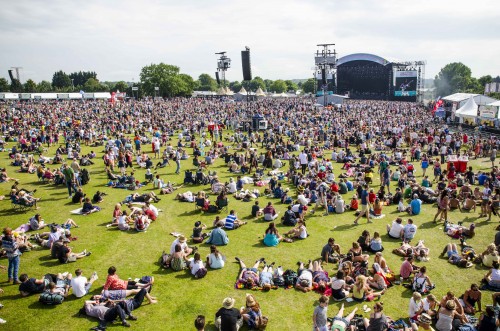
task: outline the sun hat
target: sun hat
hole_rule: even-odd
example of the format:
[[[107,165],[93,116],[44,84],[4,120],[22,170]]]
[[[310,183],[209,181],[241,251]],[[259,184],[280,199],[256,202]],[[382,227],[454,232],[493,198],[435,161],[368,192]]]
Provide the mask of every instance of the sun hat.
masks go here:
[[[427,324],[431,324],[432,323],[432,319],[428,314],[424,313],[420,315],[419,314],[418,321],[421,323]]]
[[[235,301],[234,299],[230,297],[226,297],[223,301],[223,303],[222,304],[225,309],[232,309],[234,306]]]
[[[179,242],[186,242],[186,237],[184,235],[180,235],[178,238]]]

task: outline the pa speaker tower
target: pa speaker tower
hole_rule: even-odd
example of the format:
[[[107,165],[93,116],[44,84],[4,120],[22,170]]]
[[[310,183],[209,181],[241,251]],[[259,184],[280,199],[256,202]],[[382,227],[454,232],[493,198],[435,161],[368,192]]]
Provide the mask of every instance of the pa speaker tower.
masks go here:
[[[242,62],[243,76],[243,80],[246,81],[251,81],[252,79],[251,67],[250,56],[250,51],[248,47],[247,50],[243,51],[241,51]]]
[[[216,80],[218,85],[220,85],[220,81],[219,72],[217,72],[219,71],[215,72]]]

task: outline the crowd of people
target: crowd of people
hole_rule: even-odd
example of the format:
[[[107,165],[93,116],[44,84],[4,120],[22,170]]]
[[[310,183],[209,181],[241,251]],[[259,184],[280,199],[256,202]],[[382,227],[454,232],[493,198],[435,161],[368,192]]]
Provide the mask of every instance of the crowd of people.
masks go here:
[[[217,199],[211,202],[204,191],[179,193],[173,203],[190,202],[203,212],[221,212],[228,209],[228,196],[241,201],[254,201],[249,216],[269,222],[263,230],[262,246],[273,246],[309,239],[309,218],[320,210],[324,216],[355,212],[352,227],[356,229],[365,217],[368,224],[384,217],[389,210],[400,214],[387,228],[387,236],[402,243],[391,252],[405,258],[402,264],[391,269],[384,257],[383,233],[364,230],[348,249],[329,237],[319,256],[305,264],[299,261],[297,271],[272,263],[260,257],[250,269],[236,256],[240,269],[235,288],[267,290],[280,287],[293,287],[302,292],[318,292],[321,296],[313,314],[314,330],[342,330],[352,325],[372,331],[399,324],[383,314],[383,303],[377,302],[369,319],[356,321],[355,310],[345,317],[343,305],[333,320],[327,318],[328,302],[350,299],[361,302],[379,299],[395,284],[402,283],[413,292],[409,305],[409,316],[405,316],[406,326],[429,331],[431,323],[440,331],[477,323],[470,315],[482,311],[480,289],[500,291],[499,252],[500,236],[480,255],[466,241],[476,235],[476,224],[464,225],[451,219],[479,211],[479,217],[489,222],[500,210],[500,170],[495,164],[499,141],[496,137],[470,136],[436,121],[424,107],[414,103],[379,101],[347,101],[340,107],[316,107],[309,98],[261,100],[252,103],[252,113],[259,113],[268,121],[268,129],[260,132],[252,128],[248,114],[239,103],[191,98],[187,99],[129,101],[110,104],[97,101],[22,102],[0,105],[1,147],[9,149],[10,167],[1,169],[0,182],[13,182],[9,196],[12,204],[31,209],[43,209],[43,201],[35,197],[36,190],[19,187],[21,181],[10,176],[15,171],[32,174],[34,178],[51,186],[64,185],[72,203],[81,206],[82,215],[100,211],[106,187],[88,196],[82,188],[90,179],[87,167],[96,166],[106,176],[108,189],[127,189],[135,191],[123,201],[117,201],[108,228],[145,232],[160,215],[161,194],[170,194],[184,185],[208,185]],[[70,229],[78,226],[71,218],[61,224],[48,224],[37,214],[16,229],[5,227],[2,242],[3,253],[8,257],[8,281],[18,285],[22,296],[40,292],[46,301],[62,302],[71,289],[77,298],[86,295],[98,276],[95,272],[88,282],[79,268],[75,273],[48,274],[41,279],[29,278],[26,273],[19,275],[21,249],[32,249],[34,244],[51,250],[51,255],[62,263],[74,262],[91,254],[87,249],[76,254],[68,245],[73,239]],[[208,244],[209,252],[204,259],[197,246],[188,246],[188,236],[177,234],[168,252],[162,255],[162,265],[176,272],[184,270],[197,279],[203,278],[209,270],[223,268],[227,260],[218,247],[230,244],[231,231],[243,231],[248,222],[237,216],[247,211],[229,209],[225,218],[216,217],[210,228],[198,221],[194,225],[191,242]],[[433,222],[442,222],[446,235],[461,242],[447,244],[442,253],[449,263],[466,269],[476,264],[492,269],[484,275],[483,286],[472,284],[458,300],[451,291],[440,302],[433,294],[432,271],[413,263],[429,261],[430,250],[419,237],[415,219],[426,205],[428,210],[437,206]],[[145,298],[152,304],[157,300],[149,294],[154,279],[147,275],[138,281],[122,281],[116,275],[116,269],[111,267],[101,295],[86,302],[82,312],[100,319],[99,330],[117,318],[127,327],[126,317],[134,319],[131,311],[139,307]],[[225,298],[214,323],[221,330],[236,330],[245,323],[251,328],[264,329],[268,320],[261,312],[255,296],[247,295],[246,308],[234,309],[234,298]],[[473,166],[461,172],[449,159],[451,154],[471,158],[488,157],[492,170],[475,172]],[[157,170],[169,166],[176,174],[185,173],[183,185],[178,186],[162,179]],[[498,324],[489,307],[480,318],[478,330],[489,330],[484,325]],[[233,177],[226,183],[211,169],[217,161]],[[264,197],[287,205],[282,217],[271,200],[262,209],[258,201]],[[198,330],[204,330],[205,318],[199,315],[194,323]],[[338,266],[332,275],[324,268],[324,263]],[[280,222],[291,229],[280,234],[276,224]],[[39,232],[48,225],[50,232]],[[108,305],[117,299],[122,304]],[[34,230],[37,235],[24,234]]]

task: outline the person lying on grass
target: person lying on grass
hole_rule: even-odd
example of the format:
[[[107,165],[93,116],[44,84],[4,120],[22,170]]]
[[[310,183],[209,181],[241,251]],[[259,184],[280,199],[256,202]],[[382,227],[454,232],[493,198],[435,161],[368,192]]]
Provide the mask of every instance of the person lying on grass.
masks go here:
[[[54,283],[58,288],[63,288],[65,293],[67,294],[67,290],[69,289],[72,275],[67,272],[63,273],[55,274],[45,274],[41,279],[31,278],[28,277],[28,274],[22,274],[19,278],[20,282],[19,289],[20,295],[24,297],[32,294],[41,293],[48,289],[50,283]]]

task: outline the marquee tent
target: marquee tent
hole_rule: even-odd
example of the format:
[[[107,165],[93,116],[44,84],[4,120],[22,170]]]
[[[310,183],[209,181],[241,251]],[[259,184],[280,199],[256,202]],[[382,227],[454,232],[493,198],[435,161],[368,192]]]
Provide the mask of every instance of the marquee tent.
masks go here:
[[[466,103],[455,112],[455,115],[459,117],[461,122],[463,122],[463,118],[477,118],[478,105],[475,101],[473,96],[470,96],[470,97]]]

